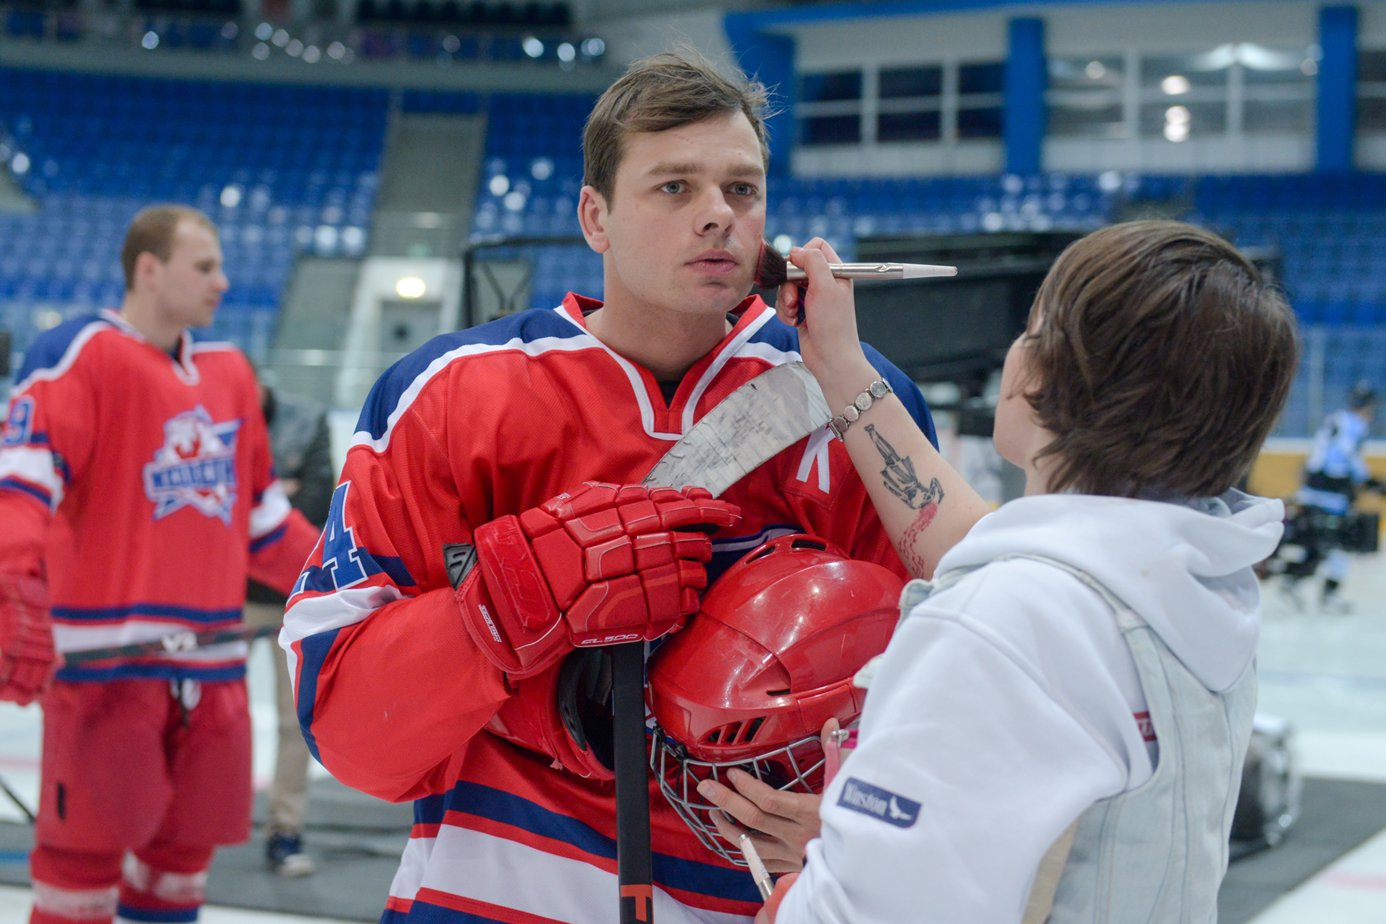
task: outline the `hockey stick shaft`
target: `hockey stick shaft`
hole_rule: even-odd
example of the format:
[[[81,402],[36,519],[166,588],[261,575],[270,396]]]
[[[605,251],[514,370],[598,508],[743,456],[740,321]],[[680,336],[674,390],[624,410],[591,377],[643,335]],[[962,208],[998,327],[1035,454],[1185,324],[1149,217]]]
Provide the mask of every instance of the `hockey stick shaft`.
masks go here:
[[[644,642],[635,642],[612,646],[614,770],[616,780],[618,881],[620,889],[620,924],[653,924],[652,866],[649,807],[648,768],[646,749],[644,686]]]
[[[715,497],[777,453],[826,425],[831,415],[816,382],[801,363],[788,363],[770,369],[733,391],[700,419],[666,454],[643,480],[645,485],[706,487]],[[614,771],[616,786],[618,875],[621,924],[653,924],[653,882],[644,691],[644,642],[612,646]]]
[[[36,823],[36,818],[35,814],[27,805],[11,788],[1,775],[0,778],[0,788],[9,799],[15,804],[31,825]]]
[[[237,628],[196,632],[190,630],[172,633],[149,641],[121,645],[64,652],[62,656],[65,664],[70,664],[114,658],[187,651],[237,641],[250,641],[279,632],[279,626],[242,626]]]

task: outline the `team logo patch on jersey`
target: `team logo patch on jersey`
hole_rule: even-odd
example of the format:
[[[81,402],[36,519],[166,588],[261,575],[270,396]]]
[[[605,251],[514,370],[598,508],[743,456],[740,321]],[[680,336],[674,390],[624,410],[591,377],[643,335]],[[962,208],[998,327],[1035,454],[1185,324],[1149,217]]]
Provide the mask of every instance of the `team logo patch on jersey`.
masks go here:
[[[240,419],[216,424],[202,406],[168,420],[164,425],[165,443],[155,452],[153,460],[143,467],[143,478],[146,494],[155,504],[154,518],[158,520],[186,506],[209,517],[216,517],[229,524],[237,487],[235,456],[236,439],[242,423]]]
[[[861,781],[853,777],[848,779],[840,795],[838,805],[902,828],[910,828],[917,820],[921,810],[921,804],[876,786]]]

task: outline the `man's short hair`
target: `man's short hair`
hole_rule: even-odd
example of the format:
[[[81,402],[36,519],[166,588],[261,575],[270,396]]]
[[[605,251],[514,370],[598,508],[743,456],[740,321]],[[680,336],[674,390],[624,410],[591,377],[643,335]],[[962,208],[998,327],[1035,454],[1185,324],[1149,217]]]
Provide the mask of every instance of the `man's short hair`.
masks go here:
[[[144,208],[132,220],[127,230],[121,253],[121,260],[127,292],[134,288],[135,267],[138,256],[145,252],[151,253],[162,262],[166,262],[170,257],[177,228],[180,222],[186,220],[202,225],[216,235],[218,229],[208,216],[200,210],[187,206],[172,204],[162,204]]]
[[[623,157],[625,137],[632,132],[660,132],[715,116],[741,112],[747,117],[759,140],[764,164],[768,167],[769,153],[766,123],[767,88],[737,72],[727,76],[693,49],[680,49],[637,60],[598,99],[586,122],[583,139],[584,183],[596,189],[611,207],[616,174]]]
[[[1067,247],[1052,267],[1035,297],[1028,334],[1033,381],[1022,385],[1041,425],[1056,437],[1039,455],[1054,458],[1049,489],[1118,496],[1213,497],[1232,487],[1249,468],[1285,404],[1300,353],[1295,318],[1284,297],[1243,254],[1219,236],[1183,222],[1133,221],[1098,230]]]

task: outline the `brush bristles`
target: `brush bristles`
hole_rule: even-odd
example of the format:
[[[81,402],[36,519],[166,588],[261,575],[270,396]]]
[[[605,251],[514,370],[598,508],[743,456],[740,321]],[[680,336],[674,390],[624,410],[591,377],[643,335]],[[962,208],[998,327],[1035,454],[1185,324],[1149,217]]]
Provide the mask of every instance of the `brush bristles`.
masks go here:
[[[776,288],[789,280],[788,272],[789,266],[787,258],[767,242],[762,241],[755,278],[755,286],[762,288]]]

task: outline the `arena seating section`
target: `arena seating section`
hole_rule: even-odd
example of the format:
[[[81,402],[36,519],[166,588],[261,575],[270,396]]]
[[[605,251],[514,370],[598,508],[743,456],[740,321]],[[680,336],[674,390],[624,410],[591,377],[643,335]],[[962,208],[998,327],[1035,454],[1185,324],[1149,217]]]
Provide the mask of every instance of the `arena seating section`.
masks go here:
[[[228,273],[233,283],[216,326],[257,354],[266,347],[296,253],[358,256],[364,253],[384,140],[389,98],[383,90],[196,82],[0,68],[0,140],[23,155],[27,169],[16,178],[40,207],[34,214],[0,214],[0,311],[0,322],[15,329],[23,343],[29,306],[90,306],[118,304],[123,286],[116,253],[124,226],[138,208],[152,201],[182,201],[204,209],[220,225]]]
[[[25,154],[28,170],[15,177],[40,207],[34,214],[0,214],[0,322],[25,343],[38,305],[63,313],[119,301],[121,284],[113,253],[122,227],[137,207],[153,199],[188,201],[208,211],[221,227],[233,287],[217,326],[256,355],[270,343],[275,312],[297,255],[362,256],[366,250],[391,97],[383,90],[277,86],[96,76],[0,68],[0,151]],[[1386,384],[1386,253],[1386,174],[1335,175],[1066,175],[923,178],[774,178],[767,236],[828,237],[848,259],[869,235],[1093,228],[1141,208],[1176,214],[1218,229],[1242,245],[1275,247],[1281,255],[1284,284],[1305,328],[1331,361],[1305,373],[1321,377],[1327,402],[1361,376]],[[600,261],[578,241],[574,213],[581,182],[580,134],[591,96],[412,91],[397,99],[405,111],[487,113],[488,130],[472,231],[478,243],[518,237],[567,239],[563,245],[478,251],[488,256],[529,254],[535,262],[531,302],[551,306],[569,289],[600,295]],[[1282,430],[1290,434],[1307,432],[1308,385],[1302,381]]]
[[[1272,246],[1281,254],[1284,286],[1306,332],[1304,361],[1280,430],[1292,433],[1301,419],[1308,433],[1318,424],[1310,418],[1311,382],[1322,382],[1323,400],[1330,406],[1340,402],[1355,381],[1365,378],[1386,388],[1386,250],[1386,173],[1318,176],[1300,175],[1203,177],[1194,185],[1192,220],[1231,231],[1239,244]],[[1372,429],[1376,438],[1386,435],[1380,416]]]

